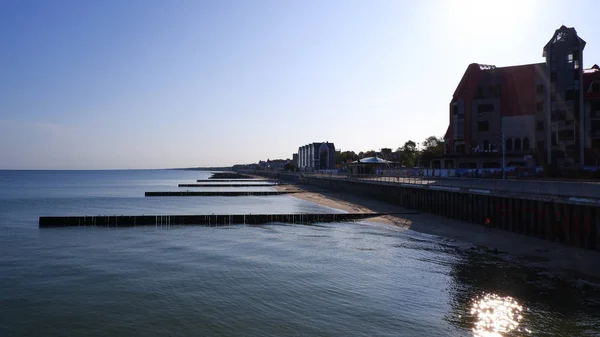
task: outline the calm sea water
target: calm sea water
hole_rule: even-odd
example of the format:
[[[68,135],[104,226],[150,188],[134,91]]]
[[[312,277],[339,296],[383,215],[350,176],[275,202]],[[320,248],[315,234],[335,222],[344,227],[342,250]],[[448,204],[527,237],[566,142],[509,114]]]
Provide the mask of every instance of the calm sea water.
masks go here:
[[[369,222],[306,226],[278,223],[262,226],[197,227],[89,228],[38,229],[37,218],[42,215],[259,213],[328,212],[332,210],[287,196],[144,198],[144,191],[178,190],[177,184],[208,178],[208,173],[194,171],[137,170],[133,171],[0,171],[0,336],[387,336],[600,336],[600,298],[596,290],[577,287],[570,281],[563,281],[544,271],[521,267],[518,259],[508,260],[458,249],[445,239]]]

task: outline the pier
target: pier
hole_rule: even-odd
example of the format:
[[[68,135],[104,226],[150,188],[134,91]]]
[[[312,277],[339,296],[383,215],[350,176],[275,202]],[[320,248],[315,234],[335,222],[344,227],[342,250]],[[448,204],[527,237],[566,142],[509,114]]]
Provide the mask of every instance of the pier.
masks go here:
[[[145,192],[145,197],[171,197],[194,196],[258,196],[267,196],[289,194],[295,193],[299,193],[299,191],[165,191],[163,192]]]
[[[388,215],[398,214],[396,213],[309,213],[305,214],[253,214],[209,215],[149,215],[93,216],[44,216],[39,218],[39,228],[86,226],[115,227],[158,226],[192,225],[213,226],[246,225],[257,225],[280,222],[281,223],[303,224],[337,222],[344,222]],[[414,211],[401,214],[416,214]]]

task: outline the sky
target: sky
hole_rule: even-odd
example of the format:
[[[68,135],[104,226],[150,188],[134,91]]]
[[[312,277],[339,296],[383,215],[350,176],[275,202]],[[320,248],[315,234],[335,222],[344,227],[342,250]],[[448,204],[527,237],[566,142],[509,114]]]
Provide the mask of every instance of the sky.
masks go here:
[[[220,166],[291,157],[298,147],[312,142],[333,141],[337,149],[359,151],[401,147],[407,140],[421,142],[430,135],[442,137],[448,125],[448,106],[455,89],[470,62],[503,66],[543,62],[542,48],[562,24],[574,28],[587,43],[584,53],[584,68],[600,62],[600,1],[524,0],[515,1],[455,0],[369,0],[237,0],[207,1],[191,0],[73,0],[0,0],[0,169],[118,169]]]

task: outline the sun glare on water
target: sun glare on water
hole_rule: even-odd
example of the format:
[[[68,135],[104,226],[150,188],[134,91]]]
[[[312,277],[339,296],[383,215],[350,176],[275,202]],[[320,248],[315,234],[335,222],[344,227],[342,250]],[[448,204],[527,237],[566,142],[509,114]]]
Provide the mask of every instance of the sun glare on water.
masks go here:
[[[522,315],[523,307],[514,299],[510,297],[503,297],[493,294],[487,294],[474,300],[471,310],[471,314],[476,320],[473,329],[474,337],[503,337],[507,333],[515,331],[520,331],[519,324],[523,317]]]

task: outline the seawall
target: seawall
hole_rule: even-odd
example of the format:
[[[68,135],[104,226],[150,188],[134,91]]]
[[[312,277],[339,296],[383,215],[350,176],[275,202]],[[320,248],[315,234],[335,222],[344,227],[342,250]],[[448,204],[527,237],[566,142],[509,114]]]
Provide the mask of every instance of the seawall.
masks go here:
[[[304,182],[313,185],[337,191],[368,196],[391,204],[481,225],[488,219],[492,227],[525,235],[535,236],[547,240],[556,241],[572,246],[589,249],[597,249],[600,242],[600,207],[574,202],[567,202],[541,198],[536,195],[517,197],[505,195],[501,193],[479,194],[474,192],[441,190],[431,189],[416,185],[374,182],[370,181],[356,181],[306,176]]]
[[[391,204],[484,226],[487,218],[491,227],[556,242],[575,247],[600,251],[600,204],[587,198],[596,194],[592,191],[598,186],[589,186],[589,194],[581,195],[582,187],[572,189],[562,188],[558,194],[544,186],[543,191],[533,191],[529,188],[519,189],[517,183],[508,182],[504,184],[493,181],[489,183],[483,180],[477,182],[456,180],[446,186],[418,183],[407,183],[402,179],[384,180],[348,179],[307,174],[302,177],[301,182],[335,191],[365,196]],[[251,174],[272,177],[295,179],[300,179],[300,175],[296,173],[255,172]],[[510,185],[511,189],[505,189],[504,185]]]

